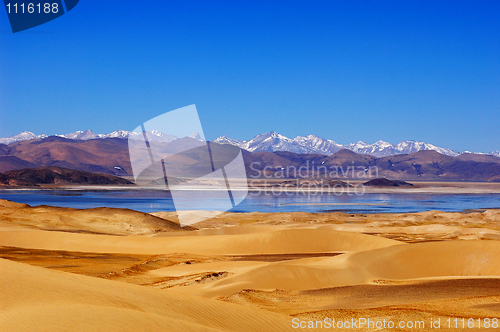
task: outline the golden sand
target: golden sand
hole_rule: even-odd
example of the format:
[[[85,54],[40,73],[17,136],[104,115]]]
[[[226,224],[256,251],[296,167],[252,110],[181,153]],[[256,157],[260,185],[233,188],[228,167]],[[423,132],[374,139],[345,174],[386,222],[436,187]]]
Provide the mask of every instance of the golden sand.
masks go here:
[[[476,326],[468,331],[480,330],[477,321],[500,317],[500,211],[494,210],[465,214],[434,211],[412,214],[276,213],[222,214],[186,229],[179,227],[172,213],[145,214],[125,209],[101,209],[83,210],[29,206],[0,200],[0,290],[0,324],[2,331],[278,331],[293,330],[292,319],[303,321],[368,319],[402,321],[423,321],[428,325],[418,330],[430,330],[430,321],[440,319],[442,329],[447,319],[474,319]],[[395,331],[416,331],[407,327]],[[357,330],[374,330],[363,326]]]

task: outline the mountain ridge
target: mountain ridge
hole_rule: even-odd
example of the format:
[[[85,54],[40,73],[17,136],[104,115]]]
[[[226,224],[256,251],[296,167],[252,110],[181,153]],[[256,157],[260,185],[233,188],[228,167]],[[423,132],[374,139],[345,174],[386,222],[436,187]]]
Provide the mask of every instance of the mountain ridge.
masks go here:
[[[357,177],[376,172],[373,176],[399,180],[492,181],[500,182],[500,158],[481,154],[463,154],[457,157],[448,156],[432,150],[423,150],[413,153],[382,157],[376,157],[365,154],[359,154],[347,149],[342,149],[331,155],[297,153],[284,151],[268,152],[252,152],[241,150],[249,179],[260,178],[303,177],[305,172],[305,177]],[[78,140],[55,136],[40,139],[21,141],[7,145],[0,145],[0,172],[4,173],[12,170],[52,166],[89,172],[110,174],[117,176],[129,176],[133,174],[127,139],[116,138]],[[177,168],[197,177],[200,169],[205,165],[201,154],[193,152],[175,157]],[[214,161],[224,167],[234,154],[235,146],[220,143],[210,143],[211,152],[218,156]],[[171,142],[163,143],[165,149],[175,154],[190,146],[193,138],[185,137]],[[274,137],[267,141],[271,146]],[[185,164],[188,168],[184,169]]]
[[[95,173],[59,167],[49,166],[44,167],[30,168],[14,170],[9,171],[4,173],[0,173],[0,187],[4,185],[11,186],[34,186],[56,184],[76,184],[99,185],[132,185],[132,182],[122,178],[108,174],[99,173]]]
[[[272,131],[267,133],[258,135],[251,140],[241,141],[230,138],[226,136],[221,136],[213,141],[220,144],[229,144],[234,145],[251,152],[270,152],[285,151],[297,153],[302,153],[331,155],[343,149],[347,149],[356,153],[365,154],[377,157],[384,157],[393,155],[408,154],[424,150],[433,150],[445,155],[456,157],[464,153],[472,153],[468,151],[460,152],[436,146],[432,144],[424,142],[411,140],[405,140],[397,144],[393,144],[380,140],[372,144],[369,144],[362,141],[345,145],[339,144],[332,140],[327,140],[315,135],[302,136],[298,136],[292,139]],[[475,153],[500,157],[500,151],[497,150],[490,153]]]
[[[213,142],[221,144],[230,144],[241,148],[250,152],[271,152],[284,151],[303,154],[316,154],[331,155],[343,149],[349,150],[359,154],[366,154],[377,157],[383,157],[395,155],[408,154],[424,150],[431,150],[436,151],[442,154],[455,157],[464,154],[469,154],[487,155],[500,157],[500,150],[496,150],[489,153],[475,153],[467,151],[460,152],[438,146],[425,142],[410,140],[404,140],[397,144],[393,144],[380,140],[372,144],[361,141],[344,145],[337,143],[332,140],[324,139],[316,135],[298,136],[292,139],[273,131],[262,134],[260,134],[249,140],[242,141],[223,136],[216,138]],[[57,134],[53,136],[69,139],[86,141],[94,139],[117,138],[127,139],[128,137],[142,135],[139,133],[123,130],[119,130],[106,134],[97,134],[88,129],[67,134]],[[44,134],[38,135],[28,131],[5,138],[0,138],[0,144],[9,145],[21,141],[37,139],[42,139],[50,137]],[[164,134],[158,131],[154,131],[147,132],[148,139],[161,142],[169,142],[179,139],[176,136]],[[193,133],[190,137],[200,140],[201,138],[198,133]]]

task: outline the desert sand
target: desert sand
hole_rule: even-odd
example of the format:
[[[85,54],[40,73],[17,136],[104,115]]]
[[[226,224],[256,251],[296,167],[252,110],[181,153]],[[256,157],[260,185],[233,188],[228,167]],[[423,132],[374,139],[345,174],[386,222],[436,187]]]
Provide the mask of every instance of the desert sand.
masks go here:
[[[448,329],[448,318],[453,324],[472,319],[474,327],[466,330],[483,331],[485,322],[500,316],[500,210],[489,210],[466,213],[446,213],[438,211],[400,214],[288,213],[224,213],[216,216],[207,212],[196,212],[212,218],[188,228],[179,227],[175,213],[160,212],[149,214],[123,209],[95,209],[83,210],[47,207],[36,207],[0,200],[0,291],[0,325],[3,331],[278,331],[295,330],[300,321],[306,326],[311,322],[321,329],[317,322],[365,320],[395,322],[395,329],[360,326],[349,330],[428,331],[432,322],[440,321],[441,329]]]

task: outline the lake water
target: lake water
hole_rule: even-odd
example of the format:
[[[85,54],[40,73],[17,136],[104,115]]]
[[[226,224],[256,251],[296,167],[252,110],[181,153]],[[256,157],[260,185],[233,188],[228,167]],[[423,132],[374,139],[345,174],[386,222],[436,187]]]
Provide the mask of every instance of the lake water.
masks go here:
[[[327,194],[309,195],[302,193],[272,195],[250,193],[245,200],[230,211],[235,212],[291,212],[295,211],[318,212],[337,211],[363,213],[390,212],[401,213],[437,210],[452,212],[459,212],[473,209],[500,208],[500,194],[389,194],[339,195]],[[40,205],[79,208],[109,207],[116,208],[127,208],[144,212],[165,211],[175,211],[174,205],[170,194],[165,191],[150,191],[142,190],[124,191],[25,190],[21,191],[0,191],[0,198],[16,202],[29,204],[33,206]],[[216,194],[211,195],[211,199],[199,199],[196,209],[201,210],[223,210],[223,199]]]

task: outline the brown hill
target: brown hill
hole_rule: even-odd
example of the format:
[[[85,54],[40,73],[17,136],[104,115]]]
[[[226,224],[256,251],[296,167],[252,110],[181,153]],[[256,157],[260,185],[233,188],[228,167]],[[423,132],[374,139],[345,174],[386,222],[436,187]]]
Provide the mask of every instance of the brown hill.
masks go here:
[[[384,178],[377,178],[363,183],[363,185],[370,186],[413,186],[413,184],[404,181],[398,180],[391,180]]]
[[[500,158],[492,156],[476,154],[463,154],[457,157],[446,156],[434,151],[421,151],[406,155],[390,156],[379,158],[346,150],[341,150],[330,156],[314,154],[300,154],[289,152],[263,152],[251,153],[243,150],[243,153],[248,177],[283,177],[282,168],[303,169],[302,173],[314,177],[324,177],[326,172],[331,177],[360,178],[359,174],[371,174],[371,178],[376,177],[405,180],[424,180],[433,181],[437,180],[460,181],[497,181],[500,174]],[[60,137],[50,137],[43,139],[18,142],[8,145],[0,145],[0,172],[18,169],[45,166],[55,166],[91,172],[97,172],[120,176],[132,175],[127,139],[114,138],[90,140],[86,141],[65,139]],[[158,143],[159,150],[168,155],[177,154],[170,159],[174,171],[179,170],[179,174],[183,174],[187,166],[196,176],[205,172],[207,162],[206,157],[206,148],[198,147],[177,155],[178,152],[200,143],[189,138],[185,138],[169,143]],[[211,142],[210,146],[215,164],[218,168],[234,158],[239,150],[229,145],[222,145]],[[285,172],[288,178],[303,177],[295,172]],[[336,170],[337,175],[332,175],[332,170]],[[321,168],[321,174],[316,173]]]
[[[282,168],[289,169],[285,171],[289,178],[310,176],[315,177],[319,176],[324,177],[332,171],[337,170],[339,174],[343,173],[338,169],[343,168],[346,173],[352,166],[365,168],[372,164],[376,158],[362,154],[357,154],[349,150],[344,149],[330,156],[326,156],[318,154],[300,154],[289,152],[266,152],[248,153],[244,154],[245,162],[247,169],[247,175],[252,176],[260,172],[261,176],[270,176],[276,173],[278,177],[284,173],[279,172]]]
[[[317,154],[300,154],[289,152],[281,151],[277,151],[272,153],[280,157],[288,160],[292,163],[296,165],[302,165],[307,164],[308,161],[311,165],[314,164],[320,164],[324,161],[326,157],[325,155]]]
[[[354,165],[359,166],[364,166],[368,167],[368,166],[372,165],[376,158],[369,155],[363,154],[357,154],[347,149],[343,149],[325,159],[325,165],[332,166],[338,166],[345,167]]]
[[[128,144],[127,140],[115,138],[90,140],[86,141],[65,139],[60,137],[52,136],[41,140],[33,140],[17,142],[9,145],[8,155],[13,156],[38,166],[55,166],[81,170],[84,171],[106,173],[116,175],[126,175],[131,173],[130,161],[128,151]]]
[[[494,176],[488,179],[487,181],[490,182],[500,182],[500,175],[495,175],[497,176]]]
[[[457,159],[467,161],[483,162],[500,163],[500,158],[492,155],[479,154],[473,153],[464,153],[456,157]]]
[[[259,173],[255,171],[257,164],[260,170],[267,169],[267,172],[261,172],[261,176],[270,176],[274,174],[280,174],[279,170],[283,167],[286,168],[291,167],[297,169],[301,167],[308,167],[300,173],[323,177],[327,174],[334,177],[367,179],[375,177],[382,177],[401,180],[439,180],[462,181],[495,181],[500,174],[500,158],[492,156],[476,155],[464,157],[450,157],[434,151],[421,151],[406,155],[400,155],[377,158],[368,155],[358,154],[348,150],[341,150],[330,156],[308,155],[298,155],[290,152],[284,153],[269,152],[249,153],[244,154],[245,162],[248,176],[254,176]],[[293,174],[289,171],[285,174]],[[325,173],[324,166],[327,170]]]
[[[301,165],[291,160],[272,152],[259,152],[253,153],[247,152],[243,154],[247,173],[247,176],[254,178],[259,177],[271,177],[283,167],[297,167]]]
[[[415,153],[406,155],[390,156],[377,159],[375,163],[379,170],[379,175],[386,177],[397,179],[415,179],[438,180],[477,181],[486,181],[492,177],[500,174],[500,164],[491,162],[479,162],[472,160],[462,160],[456,157],[452,157],[440,154],[434,151],[420,151]]]
[[[8,184],[9,182],[9,180],[7,176],[1,173],[0,174],[0,185],[4,184]]]
[[[0,143],[0,156],[3,156],[7,154],[9,150],[9,147],[7,145],[3,144]]]
[[[125,179],[107,174],[100,174],[57,167],[40,167],[9,171],[3,174],[0,173],[0,183],[13,186],[34,186],[52,184],[78,184],[101,185],[108,185],[112,184],[129,185],[133,183]]]
[[[0,172],[4,172],[17,169],[27,168],[31,168],[35,167],[40,166],[19,158],[15,156],[0,156]]]

